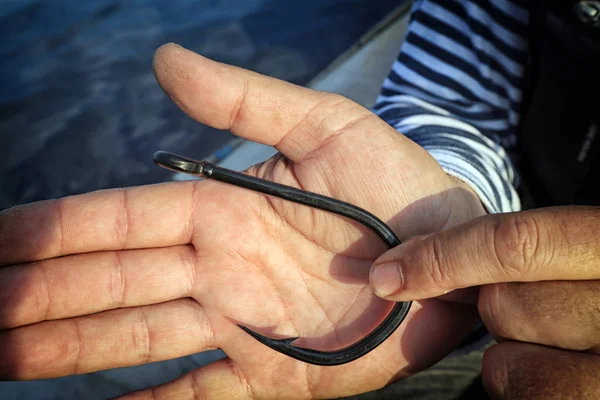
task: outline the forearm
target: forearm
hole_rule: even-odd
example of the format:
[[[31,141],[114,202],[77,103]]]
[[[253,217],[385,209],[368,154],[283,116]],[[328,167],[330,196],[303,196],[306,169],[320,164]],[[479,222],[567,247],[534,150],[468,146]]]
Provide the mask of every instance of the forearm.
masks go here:
[[[421,100],[405,95],[397,104],[398,113],[404,115],[392,124],[397,130],[426,149],[438,162],[447,173],[468,184],[479,197],[489,213],[508,212],[521,210],[520,201],[515,189],[516,183],[516,176],[513,166],[504,149],[484,135],[475,127],[455,118],[448,113],[424,105]]]

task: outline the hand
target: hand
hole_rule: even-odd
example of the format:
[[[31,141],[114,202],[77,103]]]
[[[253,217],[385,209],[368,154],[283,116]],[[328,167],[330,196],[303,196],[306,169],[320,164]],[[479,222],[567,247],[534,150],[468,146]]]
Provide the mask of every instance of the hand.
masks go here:
[[[169,359],[219,347],[229,356],[166,385],[136,394],[140,397],[162,397],[289,398],[334,397],[372,390],[433,364],[453,349],[474,325],[477,316],[460,305],[434,301],[416,302],[403,326],[377,350],[352,363],[337,367],[317,367],[297,362],[261,345],[235,325],[241,323],[273,337],[301,336],[297,344],[329,351],[358,341],[381,321],[392,305],[374,296],[368,285],[368,269],[384,247],[372,233],[329,214],[220,183],[204,180],[97,192],[13,208],[0,213],[0,377],[4,379],[48,378]],[[467,187],[446,175],[429,154],[364,108],[340,96],[313,91],[209,60],[173,44],[160,47],[155,57],[155,74],[164,91],[193,119],[219,129],[227,129],[244,138],[275,146],[282,153],[248,170],[249,174],[341,199],[363,207],[388,222],[401,238],[439,231],[485,213],[479,201]]]
[[[500,343],[487,350],[483,362],[483,382],[491,396],[500,399],[600,399],[600,207],[563,207],[484,217],[446,231],[413,240],[387,252],[376,261],[371,278],[374,289],[386,298],[400,301],[430,298],[443,295],[447,298],[465,298],[465,288],[481,285],[477,305],[483,322]],[[398,285],[379,284],[381,277]]]

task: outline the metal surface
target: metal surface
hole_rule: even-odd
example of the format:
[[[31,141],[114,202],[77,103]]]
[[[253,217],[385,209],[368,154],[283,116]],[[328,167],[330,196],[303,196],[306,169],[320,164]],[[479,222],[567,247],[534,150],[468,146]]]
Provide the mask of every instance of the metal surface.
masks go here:
[[[206,162],[197,161],[170,153],[159,151],[154,154],[154,160],[156,164],[162,167],[180,172],[201,176],[248,189],[333,213],[349,218],[367,227],[380,237],[389,249],[401,243],[392,230],[374,215],[349,203],[254,177],[238,172],[219,167]],[[327,366],[344,364],[359,358],[373,350],[387,339],[399,326],[407,315],[412,302],[400,302],[395,304],[390,313],[381,324],[365,337],[356,343],[335,351],[322,351],[294,346],[292,342],[298,338],[272,339],[255,332],[244,326],[238,325],[242,329],[263,344],[285,355],[307,363]]]
[[[596,0],[589,0],[585,1],[579,1],[574,5],[576,14],[580,21],[588,25],[595,27],[600,27],[600,1]]]

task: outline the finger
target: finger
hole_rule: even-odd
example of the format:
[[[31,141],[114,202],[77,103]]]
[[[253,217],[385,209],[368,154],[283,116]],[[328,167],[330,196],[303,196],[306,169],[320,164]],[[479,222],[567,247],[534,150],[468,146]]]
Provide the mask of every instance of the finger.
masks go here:
[[[600,207],[556,207],[516,213],[485,216],[454,228],[417,240],[410,241],[387,252],[377,260],[371,271],[371,285],[379,296],[398,301],[420,299],[439,296],[455,289],[498,282],[562,280],[585,280],[600,279]]]
[[[168,384],[145,390],[126,396],[127,399],[224,398],[297,399],[343,397],[365,392],[365,388],[376,389],[428,367],[439,361],[440,354],[446,354],[456,347],[477,321],[476,310],[471,311],[461,305],[431,300],[422,305],[416,302],[407,319],[408,323],[395,332],[379,349],[352,363],[326,368],[308,365],[271,351],[265,351],[263,345],[250,338],[240,330],[232,330],[219,338],[224,344],[223,348],[230,358],[211,364]],[[456,324],[456,330],[440,329],[452,322]],[[397,360],[386,368],[380,367],[391,359]],[[440,343],[437,347],[430,343]],[[334,388],[330,382],[335,382]],[[362,371],[357,375],[356,370]]]
[[[444,295],[437,297],[437,299],[446,301],[450,302],[466,304],[477,304],[480,288],[478,287],[471,287],[468,288],[452,291]]]
[[[192,246],[176,246],[167,248],[94,253],[62,257],[23,265],[10,266],[0,269],[0,330],[44,321],[85,315],[112,309],[153,304],[185,297],[192,296],[195,280],[195,252]]]
[[[146,399],[150,400],[173,399],[245,399],[268,398],[264,396],[257,396],[248,382],[244,372],[232,359],[224,358],[185,375],[171,382],[155,387],[146,389],[121,397],[121,399],[139,400]]]
[[[174,44],[167,44],[157,49],[154,60],[154,69],[158,82],[166,93],[191,117],[203,123],[218,129],[229,130],[239,136],[275,147],[291,159],[297,161],[316,148],[327,138],[344,127],[369,117],[383,128],[385,124],[364,108],[340,96],[316,91],[298,86],[236,67],[216,62]],[[377,134],[376,126],[370,125],[370,134]]]
[[[600,280],[574,282],[566,281],[535,283],[513,283],[488,285],[481,288],[478,306],[480,314],[488,330],[499,339],[503,338],[581,351],[587,350],[596,352],[600,351],[600,320],[597,313],[600,308]]]
[[[0,266],[50,258],[71,254],[95,251],[158,247],[163,247],[190,243],[195,225],[191,223],[196,200],[203,197],[203,202],[220,201],[214,185],[209,182],[185,182],[100,191],[56,200],[44,201],[16,207],[0,212]],[[197,185],[197,190],[194,196],[194,189]]]
[[[17,380],[49,378],[141,364],[175,358],[218,347],[211,323],[202,307],[197,303],[187,298],[157,305],[109,311],[93,315],[63,320],[45,322],[0,332],[0,380]]]
[[[230,359],[226,358],[212,363],[199,369],[185,375],[172,382],[127,395],[122,397],[124,399],[147,399],[151,400],[172,399],[183,399],[187,398],[198,399],[246,399],[265,398],[255,396],[252,389],[247,382],[246,377],[242,369]]]
[[[504,342],[489,348],[484,355],[482,366],[482,377],[485,388],[494,399],[597,399],[600,395],[600,357],[596,355],[566,351],[530,344],[514,342]]]

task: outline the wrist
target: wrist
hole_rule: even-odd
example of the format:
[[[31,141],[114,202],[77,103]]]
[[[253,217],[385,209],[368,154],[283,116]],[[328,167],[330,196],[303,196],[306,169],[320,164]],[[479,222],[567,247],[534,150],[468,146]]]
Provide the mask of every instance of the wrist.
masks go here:
[[[484,209],[485,209],[485,207],[483,203],[477,193],[473,188],[471,185],[470,185],[465,181],[453,175],[447,174],[453,182],[459,186],[461,188],[465,190],[477,198]],[[487,209],[486,212],[487,214]]]

